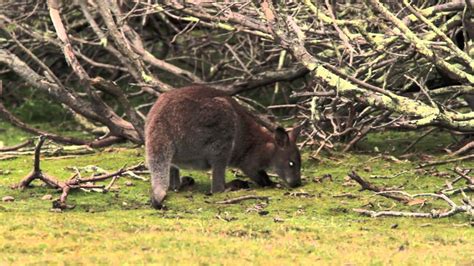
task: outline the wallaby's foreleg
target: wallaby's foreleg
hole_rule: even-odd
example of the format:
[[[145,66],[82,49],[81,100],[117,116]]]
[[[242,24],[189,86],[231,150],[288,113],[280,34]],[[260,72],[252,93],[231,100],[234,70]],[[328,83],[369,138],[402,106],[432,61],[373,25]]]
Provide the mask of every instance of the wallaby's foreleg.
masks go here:
[[[178,191],[181,186],[179,168],[176,167],[172,165],[170,168],[170,186],[169,188],[174,191]]]
[[[276,184],[272,181],[271,181],[268,175],[265,171],[261,170],[259,171],[244,171],[245,174],[253,181],[259,186],[264,187],[273,186]]]
[[[172,165],[170,169],[170,184],[169,188],[174,191],[176,191],[176,192],[194,185],[195,182],[193,178],[189,176],[180,176],[180,172],[178,167]]]

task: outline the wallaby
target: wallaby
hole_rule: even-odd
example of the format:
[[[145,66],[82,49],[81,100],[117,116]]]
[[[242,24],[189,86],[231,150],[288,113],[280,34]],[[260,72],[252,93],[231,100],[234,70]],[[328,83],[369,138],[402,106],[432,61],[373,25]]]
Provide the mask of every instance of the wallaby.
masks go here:
[[[269,186],[273,184],[264,170],[272,168],[288,187],[295,187],[301,184],[300,172],[301,164],[300,154],[296,142],[299,132],[299,127],[288,133],[281,127],[276,128],[273,132],[259,124],[254,116],[225,92],[199,85],[195,85],[170,91],[162,94],[151,109],[147,117],[145,132],[146,153],[148,166],[151,172],[151,179],[152,191],[151,199],[153,207],[160,209],[169,188],[175,190],[179,188],[180,184],[179,171],[177,167],[200,169],[212,169],[211,193],[221,192],[225,191],[225,171],[227,166],[240,168],[250,179],[260,186]]]

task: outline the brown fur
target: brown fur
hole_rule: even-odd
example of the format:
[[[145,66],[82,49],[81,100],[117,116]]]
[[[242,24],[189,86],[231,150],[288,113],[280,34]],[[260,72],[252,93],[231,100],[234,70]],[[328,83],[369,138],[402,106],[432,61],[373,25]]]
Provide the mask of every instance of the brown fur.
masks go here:
[[[212,169],[211,193],[222,192],[225,188],[225,170],[228,165],[239,168],[255,182],[261,186],[273,185],[265,171],[272,166],[278,175],[289,185],[293,187],[300,184],[300,155],[295,143],[298,134],[297,129],[288,134],[280,127],[273,133],[256,122],[255,117],[224,92],[203,86],[192,86],[171,91],[161,95],[148,114],[145,132],[146,151],[148,164],[152,175],[152,204],[159,209],[169,187],[177,190],[179,186],[179,173],[173,165],[198,169]]]

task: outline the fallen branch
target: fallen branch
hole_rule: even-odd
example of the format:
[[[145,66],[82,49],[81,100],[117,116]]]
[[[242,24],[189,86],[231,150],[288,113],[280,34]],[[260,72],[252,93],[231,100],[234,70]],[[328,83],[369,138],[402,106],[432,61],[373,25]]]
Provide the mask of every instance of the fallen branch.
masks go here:
[[[107,146],[124,141],[124,138],[115,136],[108,136],[102,139],[92,140],[85,140],[73,137],[62,136],[41,130],[29,125],[18,118],[6,108],[2,102],[0,102],[0,117],[2,117],[11,124],[29,133],[36,135],[47,135],[49,139],[53,140],[58,143],[78,145],[87,145],[94,148],[104,147]]]
[[[247,195],[239,197],[220,201],[214,203],[219,204],[233,204],[241,202],[247,200],[263,200],[268,201],[270,198],[267,196],[248,195]]]
[[[441,211],[433,209],[431,212],[416,212],[394,211],[374,211],[363,209],[352,209],[356,212],[367,216],[374,217],[392,216],[393,217],[405,217],[428,218],[443,218],[450,217],[456,214],[461,213],[466,213],[474,218],[474,207],[469,203],[463,202],[463,205],[458,205],[446,196],[447,195],[441,194],[425,193],[421,194],[414,195],[411,197],[425,196],[429,196],[444,200],[451,208],[447,211]]]
[[[353,180],[357,182],[363,188],[360,190],[369,190],[381,195],[382,196],[396,200],[403,203],[407,203],[411,201],[413,199],[412,198],[405,195],[395,195],[393,190],[391,190],[381,187],[376,186],[365,180],[356,173],[357,172],[351,171],[353,172],[348,174],[348,176]]]
[[[11,187],[14,188],[23,189],[29,186],[34,179],[39,179],[51,187],[62,191],[62,192],[58,200],[53,201],[53,209],[70,209],[76,207],[73,205],[68,205],[66,201],[71,189],[79,189],[102,188],[103,192],[107,192],[119,176],[120,176],[126,172],[144,167],[142,163],[128,168],[123,167],[117,171],[110,174],[106,174],[94,177],[86,178],[80,178],[79,173],[76,173],[66,181],[62,181],[52,176],[50,176],[42,172],[40,165],[41,148],[48,136],[44,135],[41,135],[35,148],[34,167],[32,171],[17,184]],[[96,185],[91,183],[105,180],[109,178],[113,178],[110,184],[106,187],[103,185]]]
[[[467,175],[470,171],[471,170],[467,170],[467,172],[463,172],[460,168],[455,168],[454,171],[456,173],[462,178],[466,180],[468,184],[474,185],[474,178]]]
[[[471,155],[468,155],[456,158],[444,160],[428,162],[424,164],[420,164],[417,168],[423,168],[431,166],[439,165],[443,164],[447,164],[449,163],[462,161],[474,159],[474,154],[469,154]]]
[[[348,175],[362,186],[362,190],[367,189],[376,192],[376,194],[403,202],[409,205],[424,204],[426,200],[424,199],[415,199],[421,197],[430,197],[443,200],[450,206],[450,210],[444,211],[433,209],[429,212],[392,211],[375,211],[356,208],[352,210],[365,216],[376,217],[388,216],[397,217],[406,217],[429,218],[443,218],[452,216],[458,213],[466,213],[469,215],[474,217],[474,206],[470,199],[466,196],[464,192],[469,191],[474,191],[474,186],[470,185],[466,188],[452,189],[452,185],[448,185],[449,189],[443,190],[439,193],[424,193],[412,195],[403,191],[394,191],[384,190],[371,184],[364,180],[354,172]],[[453,200],[448,197],[448,195],[452,195],[461,193],[463,197],[462,205],[456,204]],[[466,175],[462,172],[463,175]]]
[[[474,141],[472,141],[468,143],[462,147],[455,151],[450,154],[453,156],[457,156],[467,152],[471,150],[472,149],[474,149]]]
[[[7,147],[2,147],[0,148],[0,152],[4,152],[15,151],[27,146],[33,143],[32,139],[30,139],[24,142],[13,146]]]

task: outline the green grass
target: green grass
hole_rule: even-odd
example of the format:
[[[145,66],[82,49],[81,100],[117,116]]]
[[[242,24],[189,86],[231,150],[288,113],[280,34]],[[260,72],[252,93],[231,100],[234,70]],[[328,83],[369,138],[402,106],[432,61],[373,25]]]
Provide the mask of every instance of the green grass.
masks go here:
[[[189,191],[169,194],[166,203],[168,211],[155,211],[149,205],[149,182],[123,177],[117,181],[117,191],[104,194],[93,192],[75,191],[68,197],[68,203],[77,205],[75,209],[60,213],[50,212],[51,202],[40,199],[45,193],[58,197],[60,193],[39,184],[22,191],[13,190],[8,187],[17,182],[32,169],[32,156],[22,156],[14,160],[0,161],[0,198],[8,194],[16,199],[10,203],[0,202],[0,264],[146,264],[240,264],[247,263],[271,265],[292,264],[449,264],[472,265],[474,261],[474,230],[468,226],[470,219],[462,214],[446,219],[382,218],[374,219],[358,215],[351,209],[365,207],[371,202],[375,209],[399,209],[428,212],[433,206],[443,206],[441,202],[431,201],[423,208],[402,206],[366,191],[360,192],[358,186],[346,182],[345,177],[350,170],[355,170],[362,176],[377,184],[392,185],[404,184],[408,192],[433,192],[452,177],[430,173],[412,172],[393,178],[371,178],[372,175],[388,175],[414,168],[419,161],[395,162],[386,156],[379,156],[382,151],[397,155],[414,136],[410,133],[387,132],[372,135],[359,145],[359,153],[339,154],[316,161],[309,158],[310,150],[304,150],[304,186],[295,190],[303,190],[315,196],[310,198],[292,197],[282,188],[263,189],[254,187],[249,191],[230,192],[212,196],[205,196],[210,187],[209,173],[189,171],[182,173],[194,177],[198,183]],[[95,165],[112,172],[125,164],[130,165],[143,161],[143,148],[122,147],[101,150],[96,153],[72,158],[44,159],[42,165],[43,171],[63,180],[72,175],[71,166],[81,167]],[[248,194],[271,196],[269,203],[264,209],[269,213],[264,216],[248,210],[264,202],[252,200],[233,205],[217,205],[216,201]],[[425,138],[414,150],[419,154],[427,153],[441,160],[440,145],[449,142],[449,137],[443,133]],[[5,129],[0,136],[3,145],[13,145],[29,136],[0,123]],[[330,173],[334,179],[315,184],[312,179]],[[452,165],[439,166],[436,170],[451,174]],[[474,162],[458,163],[465,168],[473,168]],[[351,193],[355,198],[333,197],[344,193]],[[234,179],[232,172],[228,171],[227,181]],[[132,181],[134,186],[126,186],[125,181]],[[231,219],[229,223],[217,217]],[[373,151],[376,145],[380,152]]]

